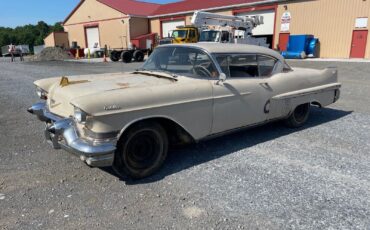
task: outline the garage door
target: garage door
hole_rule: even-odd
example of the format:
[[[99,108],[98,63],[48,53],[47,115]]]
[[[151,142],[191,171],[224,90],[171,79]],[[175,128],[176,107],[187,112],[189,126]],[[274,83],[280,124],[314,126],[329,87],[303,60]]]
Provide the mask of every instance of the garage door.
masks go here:
[[[185,26],[185,21],[183,20],[177,20],[175,21],[163,21],[162,24],[162,37],[170,37],[171,35],[171,31],[175,29],[176,29],[177,26]]]
[[[264,24],[256,27],[253,31],[253,35],[272,35],[274,32],[275,12],[274,10],[266,10],[264,11],[257,11],[241,13],[238,13],[237,16],[263,16],[264,18]]]
[[[99,31],[98,27],[95,27],[91,28],[86,28],[87,46],[89,48],[93,48],[100,47]]]

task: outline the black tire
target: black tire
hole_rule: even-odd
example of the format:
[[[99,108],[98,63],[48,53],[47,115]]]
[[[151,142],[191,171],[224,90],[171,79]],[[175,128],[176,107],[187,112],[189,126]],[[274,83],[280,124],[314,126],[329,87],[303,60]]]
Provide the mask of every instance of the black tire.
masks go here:
[[[120,176],[124,178],[128,176],[134,179],[141,179],[151,175],[159,169],[163,164],[167,156],[168,148],[168,138],[166,133],[162,126],[154,122],[143,122],[129,129],[120,139],[117,145],[113,167],[114,171]]]
[[[118,62],[120,58],[120,56],[119,52],[115,51],[112,51],[110,55],[110,59],[114,62]]]
[[[291,128],[298,128],[304,125],[308,119],[310,111],[310,103],[305,103],[307,104],[303,104],[296,107],[292,113],[285,121],[285,125]]]
[[[133,55],[132,57],[132,52],[128,51],[123,51],[121,54],[121,56],[122,62],[126,63],[130,63],[132,61]]]
[[[144,53],[140,50],[136,50],[135,52],[134,50],[133,56],[136,62],[142,62],[144,59]]]

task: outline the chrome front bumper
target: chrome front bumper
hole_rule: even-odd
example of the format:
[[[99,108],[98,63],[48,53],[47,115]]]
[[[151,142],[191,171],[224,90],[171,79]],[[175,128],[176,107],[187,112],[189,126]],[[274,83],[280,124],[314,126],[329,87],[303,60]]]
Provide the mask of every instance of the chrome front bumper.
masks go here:
[[[63,118],[49,112],[45,102],[40,102],[33,105],[33,106],[27,110],[32,114],[36,115],[38,119],[46,123],[45,133],[45,137],[48,142],[51,143],[54,149],[63,149],[76,155],[89,166],[96,167],[104,167],[113,165],[114,154],[116,147],[115,143],[111,142],[97,144],[89,140],[81,138],[76,127],[75,121],[71,118]]]

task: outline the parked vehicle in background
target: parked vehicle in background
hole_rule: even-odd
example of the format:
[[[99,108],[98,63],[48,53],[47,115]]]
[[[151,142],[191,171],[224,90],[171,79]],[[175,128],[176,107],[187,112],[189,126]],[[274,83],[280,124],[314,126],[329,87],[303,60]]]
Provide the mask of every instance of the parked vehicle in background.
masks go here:
[[[262,46],[269,47],[266,41],[266,38],[257,38],[253,37],[252,30],[258,26],[263,24],[263,17],[258,17],[234,16],[212,13],[200,11],[197,11],[193,14],[191,22],[193,26],[200,28],[200,38],[199,42],[205,42],[228,43],[245,44]]]
[[[16,56],[20,56],[21,52],[23,55],[27,55],[30,54],[30,50],[29,45],[16,45],[15,48],[14,55]],[[9,51],[9,46],[11,45],[7,45],[2,47],[1,48],[1,52],[2,56],[11,56],[11,53]]]
[[[161,45],[168,44],[172,44],[191,43],[195,43],[199,41],[200,33],[199,35],[199,30],[197,27],[193,26],[180,26],[176,28],[178,29],[173,30],[171,34],[171,37],[167,38],[161,39],[159,44]]]
[[[257,38],[253,37],[252,30],[258,26],[263,24],[263,17],[251,17],[233,16],[197,11],[192,16],[191,26],[178,26],[177,29],[172,31],[171,37],[162,39],[159,44],[171,44],[188,43],[203,42],[226,43],[248,44],[269,47],[265,38]]]
[[[150,175],[157,171],[166,159],[168,149],[173,145],[195,142],[222,135],[240,129],[264,124],[271,121],[282,120],[290,127],[299,127],[305,124],[309,116],[311,104],[322,107],[335,103],[339,98],[341,85],[338,81],[337,70],[333,68],[318,70],[289,67],[282,56],[273,50],[264,47],[236,44],[197,43],[191,44],[164,45],[157,47],[141,68],[134,72],[66,77],[58,77],[35,81],[37,93],[42,101],[33,105],[28,111],[46,123],[45,137],[55,149],[62,148],[79,156],[86,164],[97,167],[112,166],[119,175],[126,175],[136,178],[142,178]]]
[[[144,59],[145,55],[151,53],[151,49],[138,49],[132,48],[134,49],[129,49],[115,50],[111,51],[110,55],[110,59],[114,62],[116,62],[120,60],[125,63],[131,63],[133,58],[136,62],[142,62]]]
[[[131,41],[128,49],[114,49],[110,51],[110,59],[114,62],[116,62],[120,60],[125,63],[129,63],[133,60],[137,62],[142,62],[144,59],[145,55],[150,55],[157,44],[157,41],[156,34],[152,33],[154,34],[148,34],[144,35],[131,39]]]

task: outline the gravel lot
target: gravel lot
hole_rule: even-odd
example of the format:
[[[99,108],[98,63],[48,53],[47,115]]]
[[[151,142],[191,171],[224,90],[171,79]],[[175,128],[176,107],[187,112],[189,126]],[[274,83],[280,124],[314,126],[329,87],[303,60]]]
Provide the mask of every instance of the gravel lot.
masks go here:
[[[38,79],[55,76],[123,71],[135,69],[139,64],[99,63],[90,64],[58,62],[40,63],[9,63],[2,59],[0,65],[0,229],[187,229],[347,229],[370,229],[370,63],[339,63],[291,61],[292,66],[319,68],[336,65],[340,71],[340,80],[343,84],[342,97],[340,101],[329,108],[313,110],[308,124],[302,129],[292,130],[276,123],[212,140],[171,152],[162,170],[150,178],[139,181],[123,181],[117,178],[110,168],[100,169],[87,167],[77,158],[63,151],[53,150],[43,139],[43,124],[27,113],[26,109],[37,100],[32,82]]]

